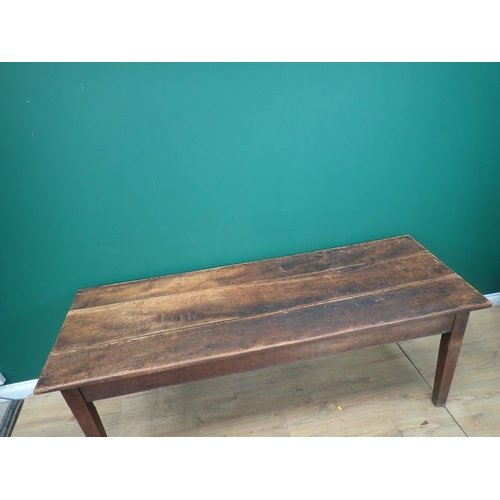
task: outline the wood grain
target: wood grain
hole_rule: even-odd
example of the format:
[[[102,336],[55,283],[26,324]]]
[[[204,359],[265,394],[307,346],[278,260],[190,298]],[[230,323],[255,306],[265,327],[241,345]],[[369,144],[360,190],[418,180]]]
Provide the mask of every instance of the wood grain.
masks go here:
[[[104,306],[69,311],[63,330],[56,343],[54,353],[118,340],[122,341],[156,333],[167,333],[182,329],[272,313],[298,307],[396,287],[414,283],[418,283],[452,275],[451,270],[426,253],[409,257],[352,267],[324,270],[296,277],[223,286],[217,288],[179,293],[172,295],[130,301]]]
[[[109,285],[80,290],[77,294],[71,309],[77,309],[144,299],[154,297],[161,297],[194,291],[206,290],[231,285],[245,284],[250,280],[254,282],[293,277],[325,270],[356,266],[364,266],[388,259],[395,259],[427,251],[410,236],[402,236],[319,251],[210,269]]]

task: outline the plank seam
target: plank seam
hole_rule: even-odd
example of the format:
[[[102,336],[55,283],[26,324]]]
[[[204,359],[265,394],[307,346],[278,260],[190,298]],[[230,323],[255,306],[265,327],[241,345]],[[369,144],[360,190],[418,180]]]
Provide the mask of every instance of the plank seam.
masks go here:
[[[429,252],[426,251],[394,258],[382,259],[369,264],[365,263],[354,264],[347,266],[343,266],[289,276],[276,277],[249,282],[245,282],[237,284],[217,285],[209,288],[195,289],[183,292],[174,292],[169,294],[161,293],[147,297],[137,299],[133,299],[73,309],[69,310],[68,315],[72,315],[90,313],[100,309],[109,309],[114,307],[118,307],[123,304],[131,304],[157,298],[163,298],[175,296],[183,296],[190,294],[204,292],[215,289],[218,291],[229,288],[250,288],[278,281],[283,282],[288,282],[299,281],[309,277],[313,277],[322,274],[332,273],[343,269],[354,268],[366,269],[376,265],[412,258],[426,254],[436,261],[436,264],[442,265],[451,275],[458,276],[455,272],[450,269]],[[434,279],[441,279],[442,275],[438,277],[419,281],[420,282],[430,281]]]
[[[266,279],[261,279],[250,283],[246,282],[236,285],[217,285],[202,290],[209,290],[213,288],[221,289],[225,287],[245,285],[253,285],[271,280],[288,280],[308,276],[313,276],[322,272],[344,269],[351,267],[371,265],[399,260],[424,254],[429,255],[442,264],[434,255],[419,244],[414,239],[413,242],[423,249],[403,256],[383,259],[378,260],[371,264],[362,263],[336,267],[332,267],[321,271],[306,273],[301,273],[290,276],[275,277]],[[77,294],[89,290],[104,289],[110,287],[134,284],[138,284],[170,277],[180,277],[196,273],[202,273],[206,271],[214,271],[230,267],[252,265],[268,262],[275,260],[291,258],[307,254],[307,251],[305,253],[256,261],[217,267],[164,276],[134,280],[124,282],[105,285],[78,290]],[[159,292],[159,295],[154,295],[140,299],[125,300],[118,302],[113,302],[106,304],[73,308],[69,311],[78,311],[100,307],[105,307],[118,304],[143,300],[160,296],[169,296]],[[318,253],[345,248],[358,245],[365,245],[368,243],[362,243],[354,245],[348,245],[341,247],[321,250],[311,253]],[[451,273],[456,274],[451,269],[447,268]],[[403,237],[395,237],[390,239],[405,238]],[[170,295],[177,295],[179,292],[175,292]],[[374,240],[378,242],[384,240]],[[184,293],[190,292],[180,292]]]
[[[283,314],[293,311],[307,309],[322,305],[330,304],[383,293],[414,287],[424,284],[455,279],[462,280],[459,276],[454,274],[448,276],[422,281],[380,289],[370,292],[366,292],[343,297],[294,306],[276,311],[243,317],[234,318],[206,323],[200,325],[188,326],[181,328],[165,330],[150,333],[133,337],[119,339],[100,343],[95,343],[91,345],[72,349],[52,351],[51,355],[61,355],[79,351],[84,351],[90,349],[99,348],[109,345],[121,344],[127,342],[131,342],[168,333],[193,330],[194,329],[206,327],[216,324],[224,324],[249,320]],[[440,311],[429,316],[444,314],[451,311]],[[401,321],[411,320],[411,317]],[[424,316],[418,316],[420,319]]]

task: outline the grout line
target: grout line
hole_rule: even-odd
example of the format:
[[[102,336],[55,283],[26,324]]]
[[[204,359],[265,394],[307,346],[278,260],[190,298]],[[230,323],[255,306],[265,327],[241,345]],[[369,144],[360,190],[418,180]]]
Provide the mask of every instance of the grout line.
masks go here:
[[[453,414],[451,412],[446,405],[444,407],[451,417],[455,422],[458,427],[460,428],[463,433],[465,437],[469,437],[468,435],[455,418]]]
[[[401,346],[398,342],[397,344],[398,346],[402,352],[416,370],[424,381],[432,391],[432,387],[425,377]],[[469,437],[465,431],[448,408],[446,405],[443,408],[445,409],[456,424],[463,433],[465,437]]]

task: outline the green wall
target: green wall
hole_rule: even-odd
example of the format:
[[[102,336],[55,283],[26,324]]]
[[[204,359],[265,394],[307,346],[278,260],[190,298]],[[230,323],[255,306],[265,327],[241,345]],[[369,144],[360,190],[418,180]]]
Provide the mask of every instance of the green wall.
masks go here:
[[[0,369],[11,383],[38,377],[76,291],[80,288],[320,249],[407,233],[411,234],[484,294],[500,291],[500,64],[0,64]]]

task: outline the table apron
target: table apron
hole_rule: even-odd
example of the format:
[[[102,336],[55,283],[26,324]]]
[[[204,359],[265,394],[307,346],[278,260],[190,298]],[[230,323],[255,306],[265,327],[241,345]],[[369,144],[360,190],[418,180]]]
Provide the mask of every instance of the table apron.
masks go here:
[[[174,385],[226,375],[239,373],[296,361],[315,358],[341,352],[435,335],[451,332],[456,314],[447,314],[428,318],[420,318],[398,324],[375,326],[364,329],[319,338],[295,344],[288,344],[258,351],[253,351],[226,358],[218,359],[200,364],[141,375],[131,376],[79,387],[84,399],[88,402]]]

